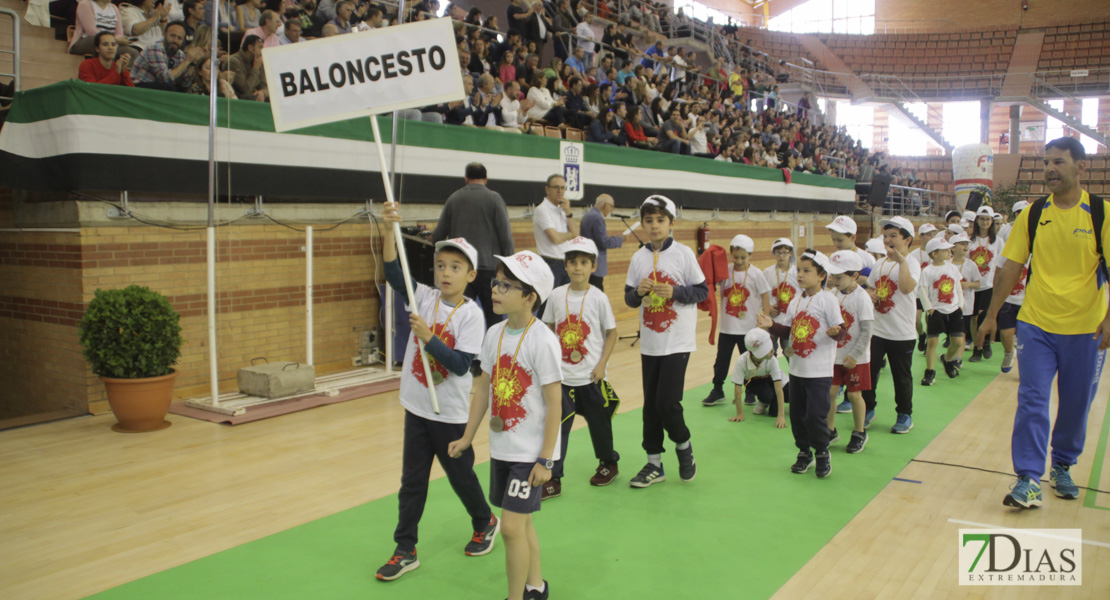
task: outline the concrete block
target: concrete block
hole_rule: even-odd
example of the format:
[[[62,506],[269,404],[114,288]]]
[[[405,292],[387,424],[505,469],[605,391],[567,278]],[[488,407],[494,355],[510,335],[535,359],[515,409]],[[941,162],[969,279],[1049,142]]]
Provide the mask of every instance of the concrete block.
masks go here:
[[[314,366],[301,364],[293,362],[274,362],[240,369],[238,373],[238,386],[241,393],[253,396],[272,398],[282,397],[310,391],[314,389],[315,370]]]

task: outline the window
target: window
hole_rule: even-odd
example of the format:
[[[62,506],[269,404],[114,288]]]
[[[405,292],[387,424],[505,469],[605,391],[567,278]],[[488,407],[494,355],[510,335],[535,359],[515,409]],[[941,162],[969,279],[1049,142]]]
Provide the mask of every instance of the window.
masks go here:
[[[981,142],[980,102],[976,101],[950,102],[942,104],[942,135],[946,141],[955,147],[970,144],[977,144]]]
[[[811,0],[770,19],[768,23],[768,29],[798,33],[819,33],[873,34],[875,25],[875,0]]]
[[[874,108],[866,106],[855,106],[846,100],[836,100],[836,125],[845,127],[848,134],[855,140],[861,140],[864,148],[872,148],[874,136]]]
[[[1061,137],[1063,137],[1064,123],[1050,116],[1047,117],[1046,138],[1046,143]],[[1059,99],[1057,100],[1048,100],[1047,104],[1056,111],[1063,112],[1064,108],[1064,100]]]
[[[720,11],[693,0],[674,0],[674,11],[675,15],[681,9],[686,17],[692,18],[704,22],[708,22],[709,18],[713,19],[714,24],[721,25],[728,22],[728,16],[724,13]]]
[[[927,135],[907,119],[901,118],[890,118],[888,149],[890,155],[901,156],[925,156],[930,141]],[[912,114],[923,121],[927,120],[927,105],[923,102],[909,103],[907,107]]]
[[[1093,129],[1097,129],[1099,102],[1099,98],[1083,98],[1081,108],[1081,123]],[[1097,141],[1083,134],[1079,139],[1089,155],[1097,153],[1099,145]]]

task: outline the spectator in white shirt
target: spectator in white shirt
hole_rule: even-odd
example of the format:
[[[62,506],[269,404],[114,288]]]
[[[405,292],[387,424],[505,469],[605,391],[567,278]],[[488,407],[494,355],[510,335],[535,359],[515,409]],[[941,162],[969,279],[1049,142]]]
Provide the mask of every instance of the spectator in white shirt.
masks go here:
[[[280,45],[286,45],[301,42],[305,40],[301,37],[302,31],[302,23],[298,20],[294,19],[286,22],[283,33],[279,37]]]
[[[522,111],[526,112],[532,105],[532,100],[526,99],[522,102],[518,100],[519,94],[519,84],[515,81],[511,81],[504,85],[504,93],[500,102],[501,110],[501,126],[504,131],[521,133],[521,115]]]
[[[140,51],[163,39],[163,28],[168,21],[169,6],[161,0],[143,0],[139,5],[129,4],[121,5],[120,10],[123,21],[123,30],[125,35],[136,39],[129,44],[139,49]]]
[[[594,52],[597,40],[595,31],[592,26],[593,14],[586,12],[583,19],[576,27],[576,34],[578,37],[576,44],[583,48],[585,53],[585,65],[593,65]]]

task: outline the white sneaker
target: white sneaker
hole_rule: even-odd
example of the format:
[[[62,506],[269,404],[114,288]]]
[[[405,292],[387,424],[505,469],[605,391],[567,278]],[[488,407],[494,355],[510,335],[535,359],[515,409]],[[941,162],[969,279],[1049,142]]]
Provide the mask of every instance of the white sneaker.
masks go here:
[[[1001,373],[1009,373],[1012,369],[1014,363],[1015,357],[1015,352],[1009,352],[1005,353],[1003,359],[1001,363]]]
[[[768,404],[761,402],[757,402],[753,410],[754,415],[763,415],[767,413],[768,408]]]

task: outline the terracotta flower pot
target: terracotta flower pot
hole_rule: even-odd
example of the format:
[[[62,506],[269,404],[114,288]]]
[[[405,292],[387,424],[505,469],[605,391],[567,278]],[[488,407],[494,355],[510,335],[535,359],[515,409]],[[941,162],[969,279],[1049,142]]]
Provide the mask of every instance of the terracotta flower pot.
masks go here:
[[[167,375],[148,378],[126,379],[99,376],[105,386],[110,406],[119,423],[112,426],[113,431],[130,433],[154,431],[169,427],[172,423],[164,419],[172,402],[173,386],[178,372],[174,371]]]

